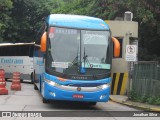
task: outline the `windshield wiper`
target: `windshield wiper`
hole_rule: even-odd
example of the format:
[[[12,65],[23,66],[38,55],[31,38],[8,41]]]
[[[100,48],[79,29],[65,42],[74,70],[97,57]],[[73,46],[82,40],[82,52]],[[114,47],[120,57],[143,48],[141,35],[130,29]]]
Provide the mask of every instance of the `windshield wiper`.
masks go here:
[[[85,46],[84,48],[84,54],[83,58],[84,62],[84,68],[83,68],[86,73],[86,69],[85,65],[86,61],[87,63],[90,69],[91,68],[93,67],[92,63],[91,65],[88,59],[88,55],[86,55]],[[95,80],[97,77],[96,75],[92,75],[92,76]]]
[[[77,65],[77,70],[79,74],[79,72],[81,67],[81,63],[80,58],[79,47],[77,50],[77,55],[73,61],[72,61],[71,65]]]
[[[90,68],[91,66],[89,65],[91,65],[88,59],[88,55],[86,55],[85,48],[84,46],[84,54],[83,58],[84,62],[84,69],[85,67],[85,62],[86,64],[86,61]]]
[[[78,56],[76,56],[74,60],[73,60],[71,65],[78,64]]]

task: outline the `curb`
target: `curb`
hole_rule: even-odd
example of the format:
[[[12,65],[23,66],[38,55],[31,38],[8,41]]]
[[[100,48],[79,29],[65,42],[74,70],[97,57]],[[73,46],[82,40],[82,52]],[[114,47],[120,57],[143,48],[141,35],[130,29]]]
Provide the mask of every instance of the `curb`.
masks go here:
[[[121,101],[116,99],[112,97],[110,97],[111,100],[118,103],[129,106],[142,109],[146,111],[160,112],[160,108],[152,107],[148,106],[140,105],[135,104],[134,102],[132,103],[125,101]]]

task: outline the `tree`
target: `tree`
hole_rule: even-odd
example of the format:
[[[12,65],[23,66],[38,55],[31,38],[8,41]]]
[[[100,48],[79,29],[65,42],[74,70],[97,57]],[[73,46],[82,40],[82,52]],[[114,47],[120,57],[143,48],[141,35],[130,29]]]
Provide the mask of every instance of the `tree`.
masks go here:
[[[54,0],[54,5],[55,3],[57,7],[56,8],[54,7],[51,12],[51,13],[55,13],[68,14],[73,14],[86,15],[90,15],[90,11],[91,7],[95,1],[96,0],[59,0],[61,1],[57,0],[56,3]]]
[[[92,9],[92,14],[90,15],[94,16],[99,17],[103,19],[113,19],[116,17],[118,17],[123,16],[123,15],[125,11],[129,11],[133,12],[134,16],[133,20],[137,21],[139,24],[139,60],[158,60],[160,61],[160,37],[160,1],[156,0],[97,0],[93,6]]]
[[[39,28],[40,24],[45,20],[43,20],[45,16],[46,16],[49,14],[49,10],[47,4],[46,4],[48,0],[13,0],[13,9],[12,7],[11,15],[13,22],[10,23],[10,27],[6,30],[5,35],[5,40],[11,40],[8,42],[28,42],[33,41],[34,37],[36,33],[36,30]]]
[[[139,60],[159,60],[160,58],[160,29],[160,0],[35,0],[0,0],[0,11],[1,9],[0,18],[0,41],[4,40],[8,40],[10,42],[26,42],[33,41],[36,31],[39,27],[47,15],[51,13],[75,14],[93,16],[101,18],[105,20],[109,19],[112,20],[118,17],[123,17],[125,11],[129,11],[133,12],[134,16],[133,20],[139,22]]]
[[[0,42],[2,42],[3,41],[4,33],[6,30],[6,29],[10,27],[9,24],[9,23],[11,19],[10,14],[10,10],[12,7],[12,1],[10,0],[1,0],[0,3],[0,12],[1,10],[0,15]]]
[[[146,0],[138,1],[140,0],[133,1],[129,0],[133,3],[127,6],[131,7],[130,8],[134,13],[135,18],[134,19],[139,22],[139,41],[140,47],[139,49],[141,50],[139,55],[139,59],[142,60],[160,60],[158,57],[159,56],[160,58],[160,47],[159,49],[160,43],[160,11],[159,7],[160,5],[160,1],[156,0]]]

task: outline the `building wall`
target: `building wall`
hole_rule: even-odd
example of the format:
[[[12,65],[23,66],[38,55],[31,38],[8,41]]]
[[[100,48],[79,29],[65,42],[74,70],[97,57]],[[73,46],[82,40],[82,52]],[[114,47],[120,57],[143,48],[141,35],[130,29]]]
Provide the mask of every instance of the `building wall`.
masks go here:
[[[126,53],[126,45],[129,45],[130,41],[130,38],[138,38],[138,22],[130,21],[114,21],[106,20],[106,22],[109,26],[111,30],[113,38],[114,37],[119,38],[123,40],[122,45],[122,57],[118,58],[113,58],[112,61],[112,75],[114,76],[112,82],[112,90],[113,90],[112,94],[122,94],[124,95],[128,91],[130,82],[128,78],[128,72],[129,70],[128,63],[125,59]]]

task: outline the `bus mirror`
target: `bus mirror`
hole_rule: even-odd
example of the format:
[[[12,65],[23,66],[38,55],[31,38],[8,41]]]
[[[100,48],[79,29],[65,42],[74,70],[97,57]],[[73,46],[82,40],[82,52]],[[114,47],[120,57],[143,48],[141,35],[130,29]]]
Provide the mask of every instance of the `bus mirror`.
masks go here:
[[[114,57],[119,57],[120,55],[120,44],[118,40],[114,37],[112,37],[112,40],[114,44]]]
[[[44,32],[41,38],[41,50],[42,52],[46,52],[46,46],[47,38],[47,34],[48,33]]]

